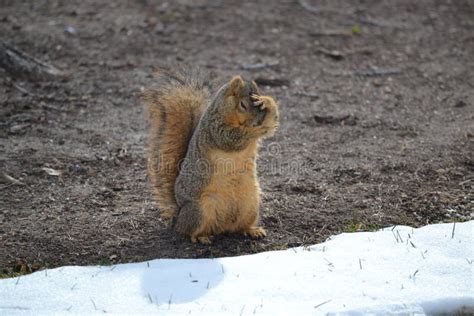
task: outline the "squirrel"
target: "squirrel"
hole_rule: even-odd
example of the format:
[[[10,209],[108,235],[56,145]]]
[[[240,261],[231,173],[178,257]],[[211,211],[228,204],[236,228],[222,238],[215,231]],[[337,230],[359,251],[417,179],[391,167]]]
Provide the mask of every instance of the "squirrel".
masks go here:
[[[266,237],[266,231],[258,225],[259,217],[260,189],[256,169],[256,160],[260,139],[274,135],[279,123],[278,105],[272,97],[261,95],[256,83],[243,78],[238,75],[222,86],[211,96],[210,85],[198,71],[189,70],[178,72],[158,72],[158,86],[144,90],[141,98],[148,107],[148,119],[150,123],[148,146],[148,173],[161,214],[162,218],[171,219],[175,230],[179,233],[189,237],[193,243],[210,244],[212,235],[228,232],[236,232],[255,238]]]

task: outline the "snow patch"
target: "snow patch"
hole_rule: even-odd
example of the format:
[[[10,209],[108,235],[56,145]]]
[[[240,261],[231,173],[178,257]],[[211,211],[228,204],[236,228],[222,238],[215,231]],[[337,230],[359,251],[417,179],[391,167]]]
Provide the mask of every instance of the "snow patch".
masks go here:
[[[112,266],[66,267],[42,271],[17,278],[0,280],[0,315],[75,314],[157,314],[185,314],[220,315],[225,314],[248,315],[269,314],[278,315],[299,314],[412,314],[450,313],[456,311],[474,312],[473,236],[474,221],[462,223],[430,225],[417,229],[404,226],[398,226],[375,232],[341,234],[317,245],[236,257],[213,259],[160,259],[147,262]]]

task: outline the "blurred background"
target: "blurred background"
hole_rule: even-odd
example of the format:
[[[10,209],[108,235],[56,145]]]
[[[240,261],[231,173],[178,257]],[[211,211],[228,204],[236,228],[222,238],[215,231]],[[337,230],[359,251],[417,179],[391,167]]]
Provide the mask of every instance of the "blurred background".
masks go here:
[[[316,243],[342,231],[373,230],[393,224],[419,225],[473,219],[474,138],[474,2],[466,0],[450,1],[423,0],[293,1],[149,1],[1,1],[0,9],[0,273],[7,275],[58,265],[126,262],[165,257],[205,257],[228,256]],[[276,136],[264,142],[259,163],[263,193],[262,221],[270,236],[255,242],[239,236],[218,236],[212,246],[194,245],[171,232],[160,220],[148,186],[145,171],[146,120],[139,96],[141,89],[153,85],[153,71],[161,67],[172,67],[181,64],[206,69],[217,83],[239,73],[257,81],[264,93],[274,96],[281,105],[281,126]]]

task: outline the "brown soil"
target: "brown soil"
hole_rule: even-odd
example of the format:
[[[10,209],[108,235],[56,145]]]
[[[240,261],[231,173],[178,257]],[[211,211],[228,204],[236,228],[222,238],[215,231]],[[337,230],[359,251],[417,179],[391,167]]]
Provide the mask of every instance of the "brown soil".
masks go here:
[[[419,225],[473,219],[474,156],[474,3],[470,1],[400,0],[306,1],[320,6],[321,12],[310,12],[297,1],[133,1],[41,1],[27,2],[8,0],[0,4],[0,40],[67,72],[67,77],[40,81],[18,79],[0,68],[0,172],[0,266],[9,269],[20,259],[38,268],[62,265],[128,262],[167,257],[182,258],[230,256],[319,242],[341,231],[370,230],[389,225]],[[264,143],[259,161],[263,192],[262,221],[268,232],[268,238],[255,241],[237,235],[217,236],[211,246],[195,245],[176,235],[160,220],[147,183],[144,153],[147,127],[139,97],[140,88],[153,84],[153,69],[178,63],[191,64],[208,69],[221,81],[240,73],[259,80],[265,93],[275,96],[281,104],[281,127],[277,135]]]

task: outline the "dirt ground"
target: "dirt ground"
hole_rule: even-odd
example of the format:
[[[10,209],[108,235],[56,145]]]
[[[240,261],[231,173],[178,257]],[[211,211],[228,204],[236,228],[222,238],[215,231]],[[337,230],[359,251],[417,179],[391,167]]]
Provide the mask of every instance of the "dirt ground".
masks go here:
[[[470,1],[401,0],[315,1],[123,1],[0,1],[0,39],[22,51],[63,70],[67,75],[48,80],[21,79],[0,68],[0,267],[6,274],[18,268],[18,261],[33,269],[76,264],[105,264],[163,258],[185,258],[231,256],[320,242],[341,231],[371,230],[390,225],[420,225],[473,219],[474,165],[474,3]],[[153,69],[176,64],[191,64],[208,70],[219,82],[239,73],[258,80],[264,93],[277,97],[281,108],[281,127],[274,137],[264,142],[259,161],[259,173],[264,194],[261,215],[269,237],[255,242],[238,235],[217,236],[211,246],[195,245],[171,231],[158,217],[159,212],[152,198],[145,170],[145,148],[147,128],[139,90],[153,84]]]

